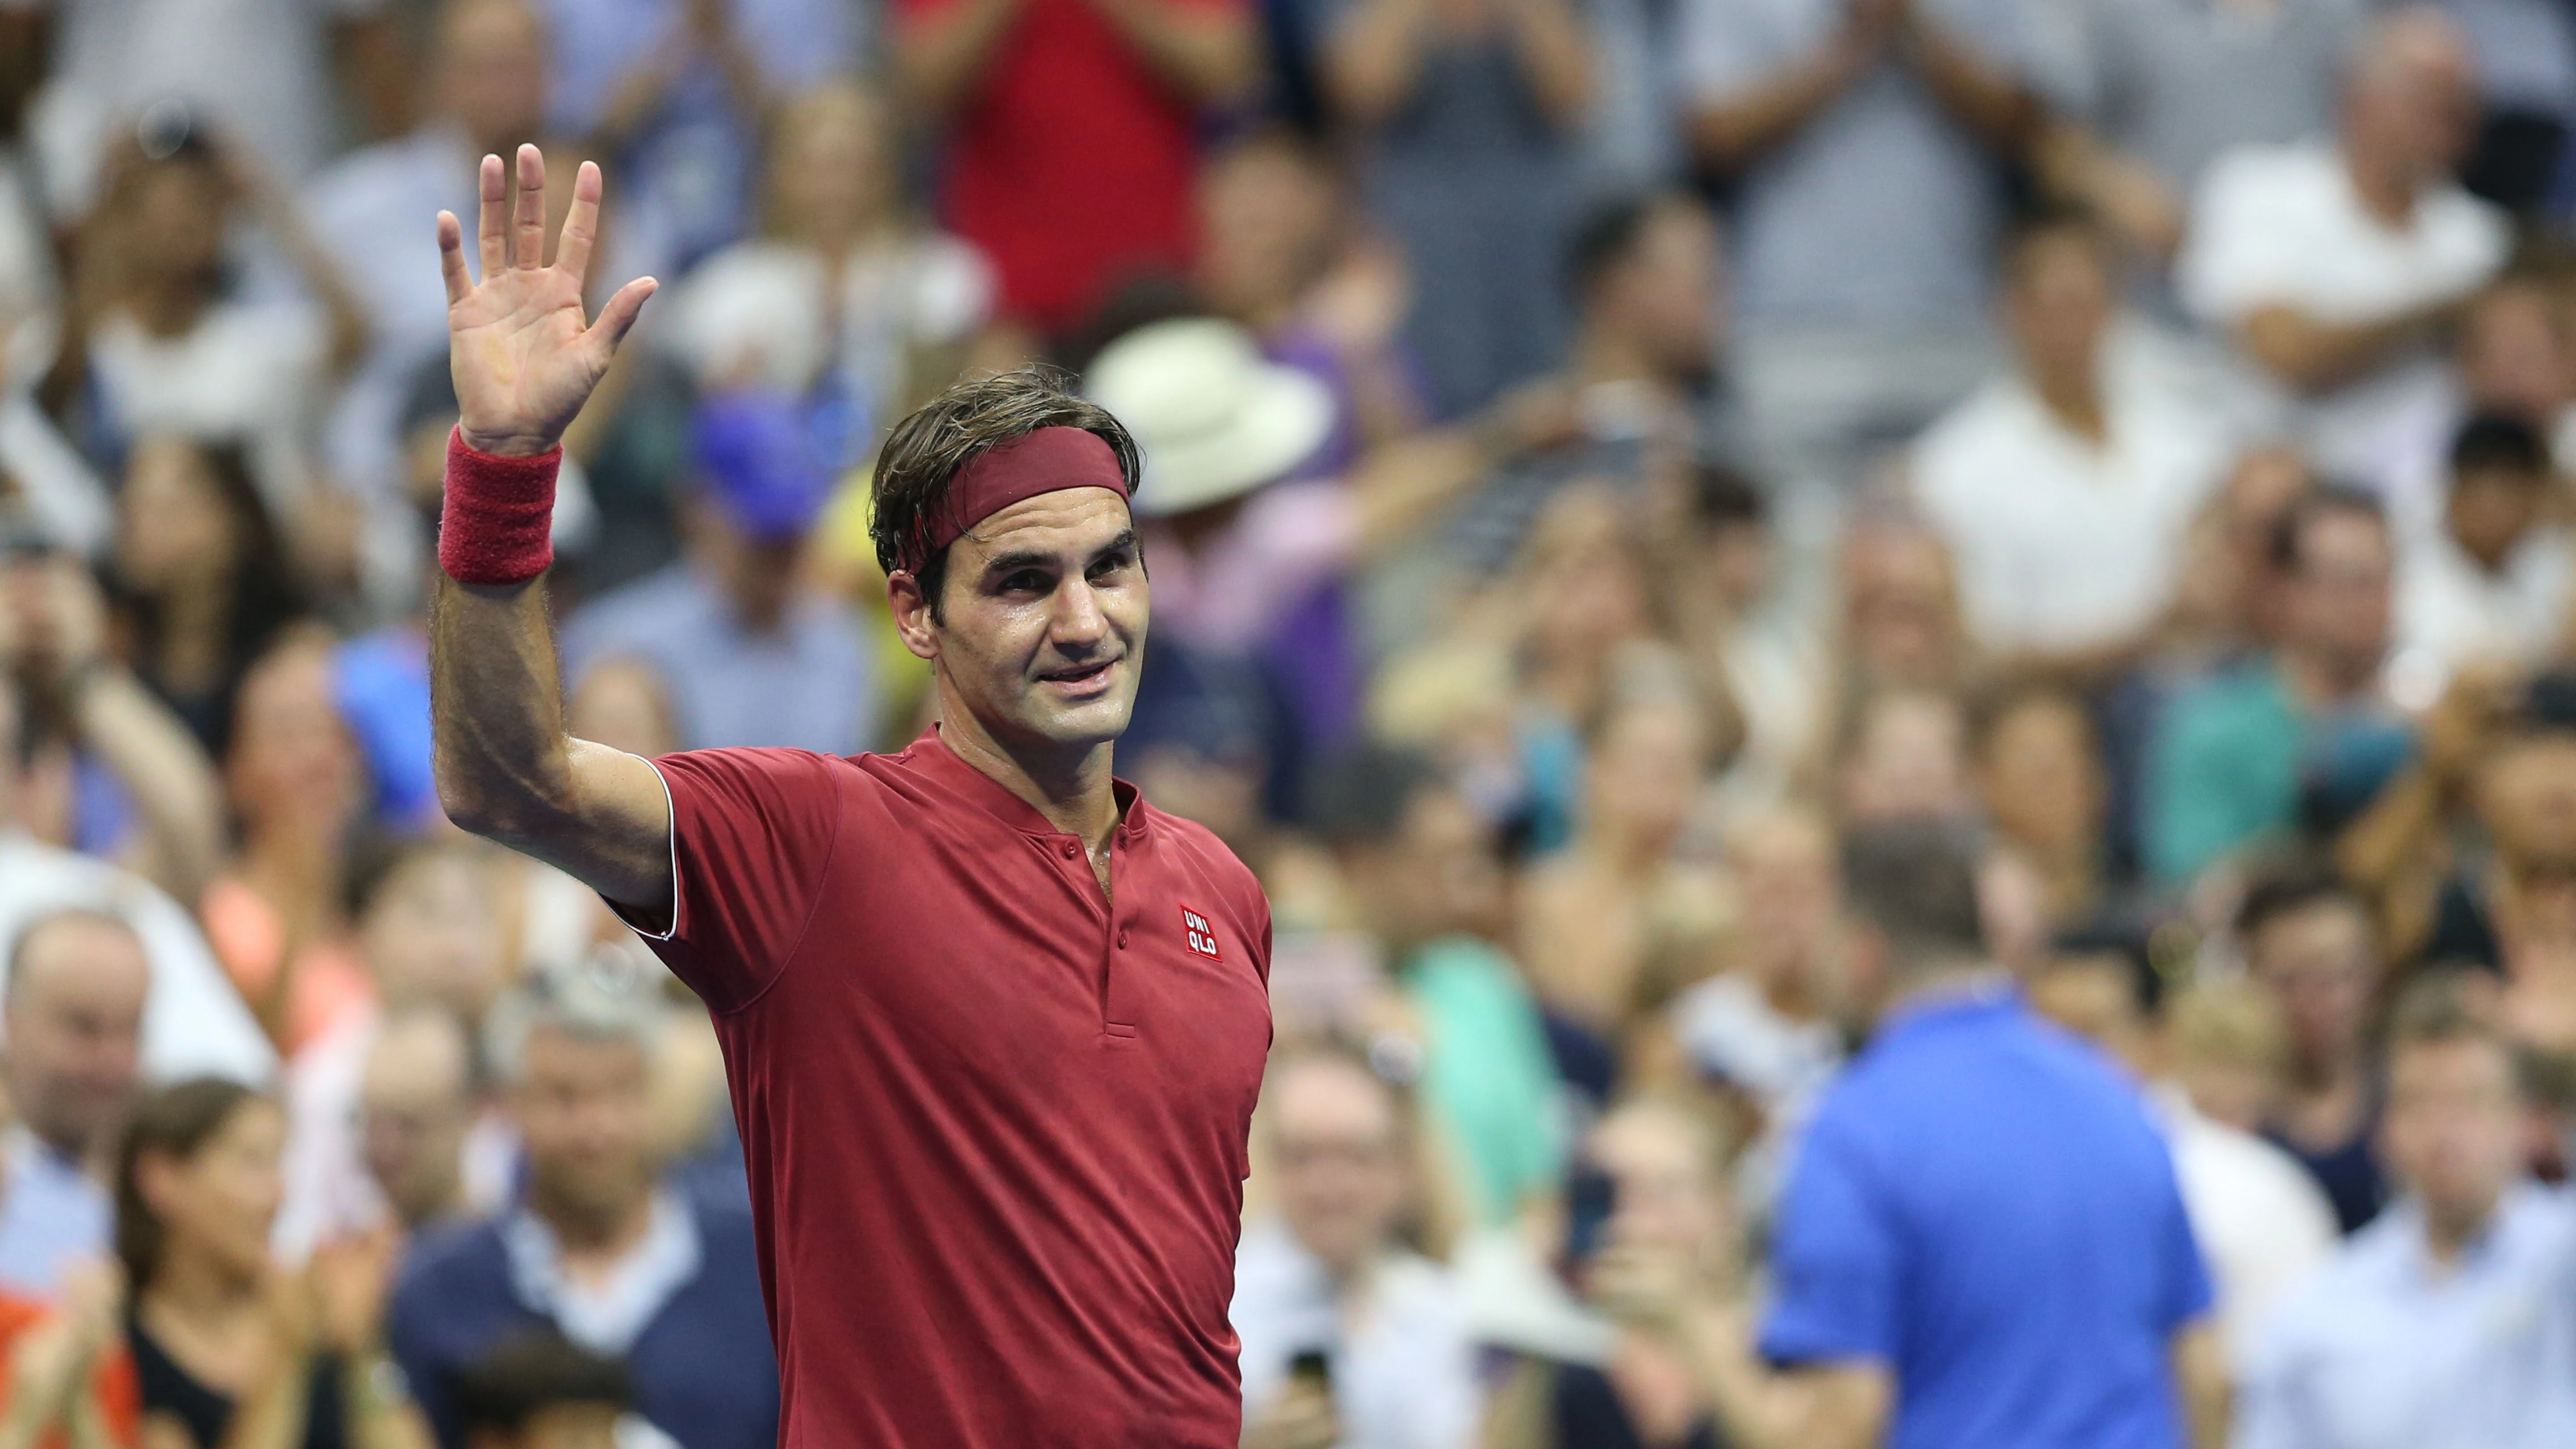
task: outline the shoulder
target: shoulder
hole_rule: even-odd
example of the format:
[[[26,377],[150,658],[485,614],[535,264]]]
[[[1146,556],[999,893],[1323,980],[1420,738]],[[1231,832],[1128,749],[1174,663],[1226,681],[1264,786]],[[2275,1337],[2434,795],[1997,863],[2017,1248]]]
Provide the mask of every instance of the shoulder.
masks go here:
[[[1266,928],[1270,920],[1266,895],[1254,874],[1217,835],[1199,823],[1160,810],[1141,800],[1137,807],[1151,812],[1151,827],[1191,873],[1205,881],[1229,907]]]
[[[393,1290],[394,1312],[408,1307],[415,1312],[453,1307],[461,1297],[472,1297],[476,1286],[485,1283],[507,1287],[508,1255],[498,1218],[486,1218],[426,1230],[407,1250]]]
[[[1992,378],[1934,422],[1912,449],[1916,490],[1928,502],[1957,502],[1978,491],[1990,491],[2003,480],[1990,476],[1991,465],[2024,449],[2035,434],[2035,415],[2024,388],[2009,375]]]

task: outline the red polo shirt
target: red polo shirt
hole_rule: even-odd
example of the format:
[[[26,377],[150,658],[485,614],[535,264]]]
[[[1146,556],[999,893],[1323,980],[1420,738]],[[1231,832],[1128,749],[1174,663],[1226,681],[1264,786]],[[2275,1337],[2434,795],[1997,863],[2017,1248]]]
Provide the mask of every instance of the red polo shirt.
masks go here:
[[[1204,828],[1153,809],[1122,781],[1107,901],[1078,841],[950,751],[932,731],[900,755],[840,758],[782,749],[697,750],[656,761],[671,794],[677,903],[672,931],[653,948],[711,1007],[724,1050],[760,1234],[762,1274],[783,1381],[781,1445],[795,1449],[1235,1449],[1240,1434],[1236,1342],[1228,1318],[1250,1120],[1268,1048],[1268,905],[1249,871]]]

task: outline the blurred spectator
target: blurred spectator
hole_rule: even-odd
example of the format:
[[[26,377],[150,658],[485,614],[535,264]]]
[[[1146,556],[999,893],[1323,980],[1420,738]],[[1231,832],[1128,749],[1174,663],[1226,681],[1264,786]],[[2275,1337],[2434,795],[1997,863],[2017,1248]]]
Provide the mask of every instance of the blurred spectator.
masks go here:
[[[1457,1291],[1444,1268],[1402,1246],[1395,1233],[1415,1191],[1408,1168],[1413,1148],[1397,1093],[1360,1057],[1335,1051],[1290,1048],[1273,1058],[1263,1104],[1278,1215],[1249,1229],[1238,1254],[1232,1319],[1240,1338],[1248,1449],[1464,1449],[1476,1442],[1481,1390]]]
[[[79,226],[58,346],[37,394],[106,471],[115,471],[125,447],[155,432],[246,445],[263,494],[279,511],[305,498],[313,483],[306,444],[328,391],[362,360],[372,337],[366,311],[307,231],[293,197],[268,170],[268,160],[212,133],[182,108],[157,107],[111,152],[101,201]],[[232,294],[224,243],[237,216],[252,221],[290,259],[319,313],[291,303],[252,300]]]
[[[2288,1305],[2262,1341],[2237,1442],[2244,1449],[2443,1449],[2453,1445],[2493,1449],[2560,1444],[2576,1433],[2576,1379],[2566,1373],[2571,1273],[2576,1273],[2576,1206],[2524,1178],[2523,1100],[2512,1050],[2448,982],[2426,980],[2400,1000],[2390,1030],[2390,1104],[2384,1140],[2405,1195]]]
[[[656,1005],[633,990],[586,972],[535,982],[496,1025],[497,1055],[526,1154],[524,1196],[500,1216],[424,1240],[409,1256],[389,1312],[389,1340],[445,1449],[468,1446],[455,1375],[515,1334],[550,1326],[586,1350],[624,1363],[637,1389],[636,1410],[686,1449],[761,1449],[777,1439],[779,1393],[747,1205],[728,1195],[684,1193],[661,1179],[651,1134],[650,1085],[659,1026]]]
[[[1826,1095],[1799,1149],[1771,1242],[1773,1299],[1759,1338],[1759,1358],[1724,1318],[1684,1316],[1680,1340],[1694,1346],[1723,1420],[1757,1442],[1918,1443],[2063,1437],[2169,1444],[2215,1444],[2225,1433],[2225,1373],[2209,1315],[2211,1291],[2167,1155],[2133,1091],[2097,1058],[2039,1026],[1983,954],[1974,857],[1941,825],[1908,825],[1856,836],[1845,844],[1844,872],[1858,918],[1858,946],[1882,954],[1895,993],[1869,1048]]]
[[[0,1440],[13,1445],[139,1445],[140,1409],[130,1358],[116,1351],[121,1339],[118,1284],[104,1263],[92,1262],[56,1307],[25,1299],[0,1295],[0,1355],[5,1355],[6,1367],[0,1390]]]
[[[471,1209],[464,1169],[468,1133],[475,1127],[478,1102],[473,1043],[454,1015],[433,1007],[387,1012],[366,1059],[355,1104],[361,1159],[368,1177],[391,1210],[392,1223],[409,1239],[464,1217]]]
[[[2436,693],[2462,665],[2481,658],[2526,667],[2558,654],[2567,628],[2572,589],[2570,552],[2576,542],[2563,524],[2550,517],[2548,505],[2556,479],[2546,442],[2533,426],[2512,417],[2480,416],[2463,423],[2451,448],[2449,494],[2439,530],[2400,554],[2396,605],[2398,651],[2391,672],[2421,694]]]
[[[38,840],[24,830],[15,811],[23,784],[22,696],[9,680],[0,677],[0,939],[13,959],[27,931],[40,919],[59,910],[105,910],[133,927],[150,961],[151,983],[143,1008],[140,1052],[144,1075],[160,1081],[209,1071],[256,1082],[275,1070],[275,1054],[186,911],[153,886],[105,862]]]
[[[282,542],[239,448],[164,436],[144,439],[131,451],[119,500],[115,563],[122,625],[138,675],[177,714],[208,753],[220,758],[227,748],[237,693],[247,670],[301,608]]]
[[[1834,670],[1819,612],[1824,570],[1775,521],[1772,506],[1750,480],[1730,468],[1704,464],[1693,469],[1687,518],[1678,526],[1679,540],[1667,539],[1663,591],[1683,647],[1731,698],[1742,736],[1725,761],[1718,794],[1726,807],[1759,808],[1777,804],[1813,765],[1812,753]]]
[[[2002,201],[1995,159],[2017,156],[2032,138],[2042,112],[2032,88],[2040,46],[2015,0],[1801,0],[1758,6],[1727,0],[1695,0],[1683,11],[1680,60],[1693,95],[1690,135],[1701,163],[1735,179],[1737,375],[1771,469],[1790,480],[1852,482],[1868,454],[1903,440],[1969,390],[1989,363],[1984,324]]]
[[[1840,541],[1839,655],[1844,678],[1839,681],[1845,701],[1879,687],[1927,688],[1947,692],[1961,687],[1973,663],[1951,556],[1939,536],[1914,518],[1867,510],[1851,520]]]
[[[2199,1115],[2224,1126],[2255,1134],[2274,1116],[2286,1087],[2289,1054],[2286,1028],[2276,1000],[2260,986],[2241,979],[2195,983],[2174,1000],[2168,1012],[2167,1051],[2170,1078]]]
[[[2439,12],[2419,7],[2393,10],[2379,20],[2349,67],[2336,143],[2240,149],[2210,167],[2175,272],[2182,300],[2202,321],[2228,329],[2258,368],[2296,401],[2296,418],[2313,456],[2329,473],[2367,472],[2388,421],[2441,385],[2431,338],[2505,261],[2510,235],[2503,215],[2462,191],[2450,177],[2471,139],[2477,112],[2475,81],[2461,35]]]
[[[2104,851],[2107,792],[2096,731],[2081,695],[2043,680],[2005,683],[1980,702],[1972,726],[1972,758],[1979,794],[1998,846],[2015,854],[2035,872],[2043,891],[2041,906],[2052,931],[2070,928],[2117,913],[2124,883],[2116,878]]]
[[[624,1369],[614,1360],[584,1351],[556,1333],[540,1331],[507,1340],[460,1373],[456,1392],[466,1449],[642,1449],[630,1409],[634,1389]]]
[[[2332,129],[2343,68],[2367,21],[2368,0],[2257,0],[2219,7],[2194,0],[2092,0],[2065,8],[2077,30],[2081,65],[2073,114],[2051,128],[2036,159],[2042,175],[2059,193],[2081,200],[2130,244],[2156,259],[2169,258],[2182,241],[2189,201],[2211,163],[2237,147],[2305,142]]]
[[[2207,1259],[2231,1363],[2241,1367],[2261,1330],[2282,1301],[2330,1256],[2338,1242],[2331,1205],[2296,1161],[2249,1130],[2202,1114],[2189,1091],[2191,1076],[2167,1077],[2182,1058],[2173,1003],[2145,936],[2124,927],[2061,935],[2042,972],[2026,984],[2033,1008],[2105,1049],[2147,1089],[2154,1117],[2165,1134],[2194,1235]],[[2205,1002],[2194,1010],[2244,1010],[2248,999],[2239,995],[2232,1006]]]
[[[998,272],[1002,313],[1047,332],[1066,333],[1136,273],[1185,269],[1195,245],[1190,193],[1198,115],[1240,100],[1257,78],[1258,41],[1251,7],[1232,0],[901,0],[892,21],[894,68],[913,113],[945,129],[940,196],[945,224],[988,256]]]
[[[2300,501],[2273,533],[2273,567],[2280,571],[2280,635],[2269,650],[2180,693],[2159,714],[2147,752],[2143,828],[2147,864],[2162,881],[2184,882],[2224,855],[2297,822],[2304,794],[2322,790],[2367,801],[2403,761],[2408,741],[2381,683],[2392,627],[2392,542],[2386,517],[2369,495],[2328,487]]]
[[[0,1140],[6,1175],[0,1179],[0,1283],[16,1293],[50,1301],[82,1263],[104,1254],[110,1241],[111,1205],[90,1172],[108,1153],[139,1088],[138,1040],[151,971],[138,936],[115,916],[74,908],[39,917],[17,937],[1,1007],[9,1030],[5,1077],[9,1102],[19,1121]]]
[[[2460,25],[2472,56],[2484,104],[2476,140],[2460,171],[2468,190],[2512,211],[2529,214],[2550,199],[2557,186],[2572,111],[2576,106],[2576,18],[2550,0],[2434,0]]]
[[[2264,1128],[2265,1134],[2302,1162],[2332,1202],[2341,1231],[2353,1233],[2379,1213],[2386,1192],[2373,1135],[2379,1124],[2380,1088],[2367,1055],[2368,1012],[2380,974],[2369,918],[2360,902],[2327,875],[2290,867],[2254,882],[2238,910],[2236,928],[2250,978],[2275,999],[2288,1032],[2288,1088]]]
[[[382,1347],[381,1308],[393,1263],[389,1238],[335,1245],[300,1275],[282,1274],[268,1256],[269,1234],[278,1203],[285,1120],[275,1101],[234,1083],[200,1078],[158,1090],[139,1104],[115,1166],[116,1246],[131,1292],[125,1335],[151,1443],[272,1449],[426,1449],[426,1433]]]
[[[684,746],[790,746],[838,755],[871,743],[877,723],[874,661],[851,616],[816,591],[802,572],[807,538],[829,496],[831,475],[808,414],[800,405],[769,391],[750,391],[712,399],[700,409],[693,428],[700,490],[688,513],[688,553],[682,562],[595,600],[565,624],[562,643],[570,677],[577,682],[592,661],[615,653],[653,662],[668,683]]]
[[[1679,1106],[1642,1098],[1613,1109],[1590,1137],[1587,1200],[1569,1203],[1568,1264],[1590,1300],[1619,1326],[1619,1339],[1603,1365],[1535,1362],[1520,1370],[1499,1394],[1487,1443],[1493,1449],[1619,1449],[1646,1444],[1686,1449],[1718,1449],[1739,1441],[1717,1410],[1722,1399],[1695,1356],[1694,1328],[1723,1315],[1740,1288],[1740,1243],[1722,1190],[1722,1149],[1715,1133]]]
[[[1476,932],[1493,930],[1502,907],[1503,880],[1491,826],[1422,756],[1370,748],[1341,761],[1318,780],[1312,813],[1315,832],[1332,848],[1359,924],[1376,938],[1407,1005],[1420,1022],[1424,1106],[1454,1151],[1478,1225],[1503,1225],[1554,1190],[1562,1174],[1565,1142],[1559,1083],[1538,1009],[1512,960]]]
[[[1578,129],[1593,99],[1594,57],[1582,12],[1560,0],[1345,0],[1330,7],[1320,73],[1337,118],[1361,140],[1363,187],[1372,214],[1413,261],[1414,306],[1404,334],[1421,362],[1434,415],[1454,418],[1559,364],[1567,338],[1559,269],[1575,202]]]
[[[289,634],[251,667],[240,687],[223,780],[240,836],[240,853],[201,901],[200,916],[228,975],[282,1051],[291,1055],[364,1006],[370,990],[346,939],[345,887],[352,844],[363,822],[364,782],[355,744],[334,699],[327,641],[318,634]]]
[[[1912,491],[1953,551],[1970,628],[1985,650],[2099,667],[2140,643],[2175,594],[2186,529],[2227,463],[2227,442],[2199,399],[2186,394],[2169,374],[2113,347],[2117,280],[2109,240],[2089,221],[2057,216],[2027,225],[2008,248],[2002,318],[2017,364],[1945,417],[1916,444],[1911,461]]]
[[[908,216],[901,196],[896,122],[882,96],[840,83],[803,94],[781,108],[765,162],[759,236],[722,249],[697,266],[664,305],[658,340],[688,362],[700,387],[712,391],[755,385],[800,398],[818,390],[848,409],[848,458],[951,378],[992,307],[992,271],[975,249]]]
[[[1855,702],[1836,750],[1832,771],[1841,822],[1846,828],[1904,821],[1965,821],[1974,810],[1965,710],[1957,697],[1938,690],[1899,686],[1882,689]]]

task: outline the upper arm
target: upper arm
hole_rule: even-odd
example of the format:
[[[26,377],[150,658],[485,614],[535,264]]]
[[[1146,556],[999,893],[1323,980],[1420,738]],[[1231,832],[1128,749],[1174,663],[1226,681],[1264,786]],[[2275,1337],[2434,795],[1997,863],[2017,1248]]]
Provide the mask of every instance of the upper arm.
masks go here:
[[[1901,1237],[1893,1208],[1858,1143],[1829,1116],[1819,1116],[1799,1150],[1779,1213],[1771,1253],[1774,1300],[1761,1334],[1761,1353],[1775,1362],[1840,1370],[1893,1364],[1899,1347],[1898,1292],[1903,1270]]]
[[[569,809],[564,819],[536,830],[510,833],[504,841],[515,849],[560,868],[617,905],[660,919],[671,897],[671,818],[662,783],[651,764],[636,756],[585,740],[568,739]]]

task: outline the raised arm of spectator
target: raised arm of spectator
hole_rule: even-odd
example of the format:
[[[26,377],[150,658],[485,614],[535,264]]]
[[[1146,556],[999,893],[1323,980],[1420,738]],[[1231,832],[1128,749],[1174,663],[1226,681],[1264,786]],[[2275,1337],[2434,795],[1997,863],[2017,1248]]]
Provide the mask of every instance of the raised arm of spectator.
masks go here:
[[[2187,215],[2185,199],[2175,186],[2148,164],[2111,146],[2088,128],[2070,121],[2057,120],[2044,123],[2031,150],[2032,167],[2041,186],[2052,194],[2100,217],[2133,247],[2159,261],[2169,261],[2181,246]]]
[[[468,585],[442,573],[431,617],[434,758],[440,801],[457,824],[563,869],[615,902],[651,911],[665,909],[672,893],[669,820],[663,786],[651,766],[634,756],[567,736],[546,596],[538,578]],[[477,239],[482,281],[469,277],[459,220],[441,212],[438,225],[463,452],[452,455],[441,554],[527,544],[511,527],[527,524],[539,548],[548,505],[545,463],[513,468],[506,462],[552,455],[656,285],[650,278],[629,282],[585,325],[581,288],[596,232],[602,181],[595,165],[581,166],[552,267],[543,265],[545,168],[534,145],[515,155],[520,195],[512,218],[503,161],[487,155],[481,166]],[[487,570],[496,575],[518,572],[503,561]]]
[[[1724,171],[1741,170],[1787,141],[1854,87],[1885,55],[1902,27],[1906,0],[1853,0],[1843,25],[1824,46],[1803,59],[1784,66],[1757,66],[1758,78],[1701,98],[1689,121],[1692,145],[1703,164]],[[1749,56],[1736,53],[1731,34],[1702,39],[1697,49],[1716,53],[1730,72],[1744,68]],[[1753,23],[1746,7],[1704,6],[1702,24],[1711,28]]]
[[[1088,0],[1091,4],[1162,79],[1202,106],[1224,106],[1245,98],[1257,79],[1261,65],[1261,52],[1251,5],[1193,3],[1189,0]]]
[[[1594,51],[1582,16],[1565,0],[1496,0],[1511,38],[1516,59],[1542,113],[1561,131],[1580,125],[1593,103],[1595,75]]]
[[[1407,103],[1418,80],[1434,17],[1428,0],[1362,0],[1330,31],[1321,56],[1321,81],[1334,108],[1346,121],[1366,129],[1383,124]]]
[[[914,111],[933,121],[945,118],[963,106],[987,72],[987,68],[1021,14],[1025,0],[958,0],[954,3],[901,16],[895,30],[894,65],[898,83]]]
[[[594,139],[604,153],[618,152],[662,112],[672,90],[696,58],[713,60],[739,115],[756,127],[765,121],[773,100],[757,57],[739,35],[730,0],[688,0],[685,19],[665,44],[629,71],[612,90]]]
[[[227,139],[217,143],[221,163],[238,201],[252,212],[262,229],[282,251],[316,301],[323,307],[328,327],[326,370],[335,381],[353,372],[372,346],[372,332],[365,309],[336,263],[307,227],[298,200],[246,150]]]
[[[1958,123],[2001,154],[2019,160],[2038,139],[2045,111],[2037,96],[2014,75],[1983,58],[1917,6],[1907,6],[1902,38],[1913,68],[1945,111]]]
[[[1377,556],[1410,542],[1499,466],[1528,452],[1572,441],[1579,433],[1580,419],[1571,391],[1559,382],[1533,384],[1502,399],[1474,419],[1456,426],[1422,433],[1375,448],[1356,463],[1347,479],[1358,511],[1356,552],[1364,558]]]
[[[2455,299],[2366,323],[2331,323],[2288,305],[2262,306],[2251,311],[2237,325],[2238,338],[2254,359],[2288,385],[2303,391],[2324,392],[2372,371],[2395,355],[2420,344],[2450,323],[2460,308]]]

